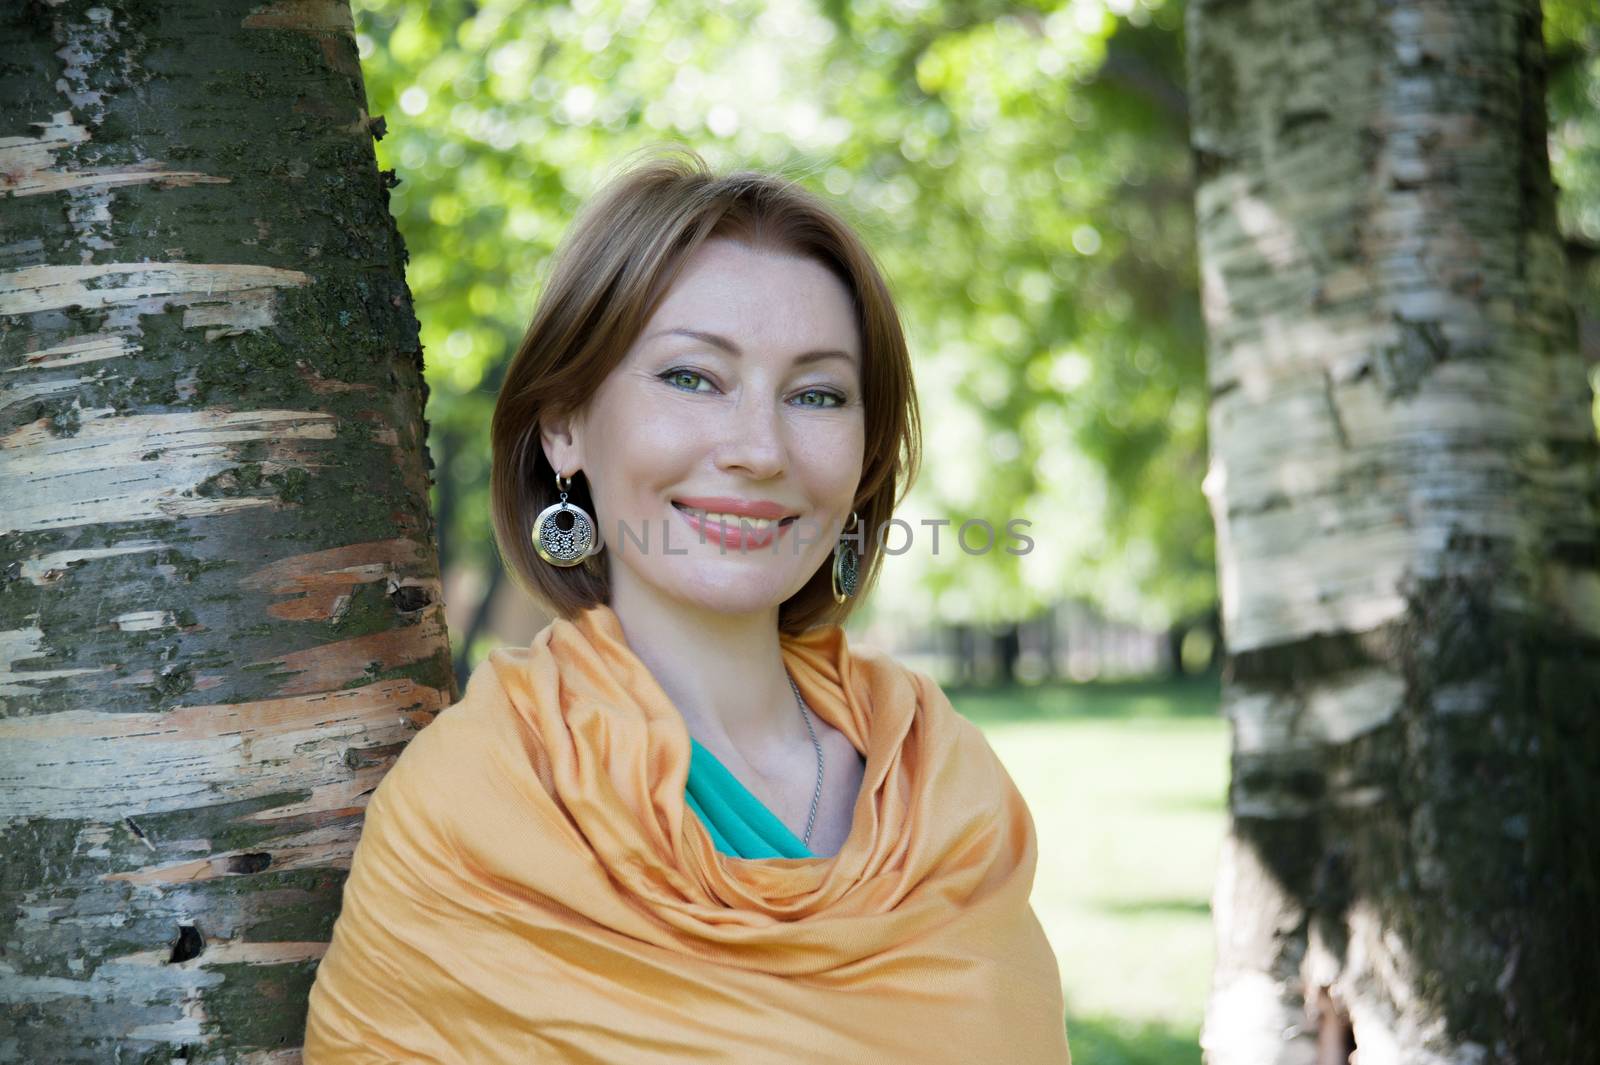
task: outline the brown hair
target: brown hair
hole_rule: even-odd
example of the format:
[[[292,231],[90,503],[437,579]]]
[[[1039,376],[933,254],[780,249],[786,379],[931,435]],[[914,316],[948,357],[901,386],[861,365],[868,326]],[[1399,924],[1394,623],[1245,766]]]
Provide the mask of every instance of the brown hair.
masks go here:
[[[501,386],[492,419],[491,513],[498,550],[514,580],[557,616],[570,618],[586,607],[611,601],[602,554],[565,569],[544,562],[533,548],[530,529],[539,512],[558,500],[554,472],[540,443],[540,418],[579,413],[626,354],[696,248],[713,236],[733,238],[754,247],[814,259],[837,275],[851,295],[862,343],[862,380],[865,421],[864,463],[854,506],[859,515],[859,582],[856,596],[836,604],[831,591],[832,556],[779,610],[779,628],[792,635],[823,624],[842,623],[874,584],[881,561],[877,533],[914,482],[920,460],[920,423],[908,351],[889,288],[867,248],[837,212],[791,179],[747,169],[717,177],[694,149],[670,143],[665,152],[614,178],[585,205],[553,256],[550,275]],[[568,489],[569,501],[596,515],[586,479],[579,470]]]

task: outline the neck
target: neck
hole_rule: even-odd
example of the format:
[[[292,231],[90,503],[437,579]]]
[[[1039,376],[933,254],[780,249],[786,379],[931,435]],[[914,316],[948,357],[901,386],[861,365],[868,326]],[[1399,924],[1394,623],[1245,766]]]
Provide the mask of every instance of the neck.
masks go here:
[[[643,661],[684,718],[692,735],[726,742],[753,764],[779,762],[800,743],[809,749],[811,742],[782,662],[777,606],[748,614],[701,609],[665,598],[629,582],[613,583],[611,607],[617,615],[631,650]]]

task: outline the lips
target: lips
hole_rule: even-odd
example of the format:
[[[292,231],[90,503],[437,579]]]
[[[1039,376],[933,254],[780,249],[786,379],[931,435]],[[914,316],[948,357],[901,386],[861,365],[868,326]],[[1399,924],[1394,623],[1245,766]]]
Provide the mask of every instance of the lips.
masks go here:
[[[689,506],[674,499],[671,504],[681,512],[698,517],[715,525],[725,524],[732,528],[737,528],[741,522],[747,522],[753,527],[759,528],[773,523],[771,518],[756,517],[731,511],[718,511]],[[781,526],[785,526],[797,520],[799,515],[792,514],[783,517],[775,523]]]
[[[778,520],[757,518],[724,512],[706,512],[672,500],[673,505],[702,542],[714,542],[725,548],[740,550],[748,548],[758,549],[771,545],[775,539],[785,534],[787,530],[797,519],[799,515],[790,515]]]

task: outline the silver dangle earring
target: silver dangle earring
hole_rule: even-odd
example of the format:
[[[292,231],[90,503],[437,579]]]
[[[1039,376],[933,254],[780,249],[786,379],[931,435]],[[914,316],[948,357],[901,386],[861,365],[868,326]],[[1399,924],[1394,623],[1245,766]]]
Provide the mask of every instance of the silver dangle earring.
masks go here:
[[[560,494],[560,500],[542,510],[532,526],[531,538],[538,555],[547,562],[558,567],[569,567],[583,563],[593,550],[596,540],[596,526],[590,515],[580,507],[567,501],[572,479],[556,472],[556,485]],[[568,519],[564,529],[560,522],[562,516]]]
[[[857,593],[859,555],[853,544],[841,536],[836,544],[832,574],[832,588],[835,601],[842,604]],[[859,523],[857,512],[852,510],[850,523],[845,526],[844,532],[852,532]]]

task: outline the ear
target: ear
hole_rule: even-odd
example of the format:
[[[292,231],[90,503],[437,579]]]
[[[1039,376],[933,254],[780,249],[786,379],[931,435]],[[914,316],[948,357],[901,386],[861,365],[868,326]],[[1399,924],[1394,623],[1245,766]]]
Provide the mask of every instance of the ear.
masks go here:
[[[540,431],[541,443],[547,459],[554,470],[568,477],[583,467],[578,419],[569,414],[553,415],[541,421]]]

